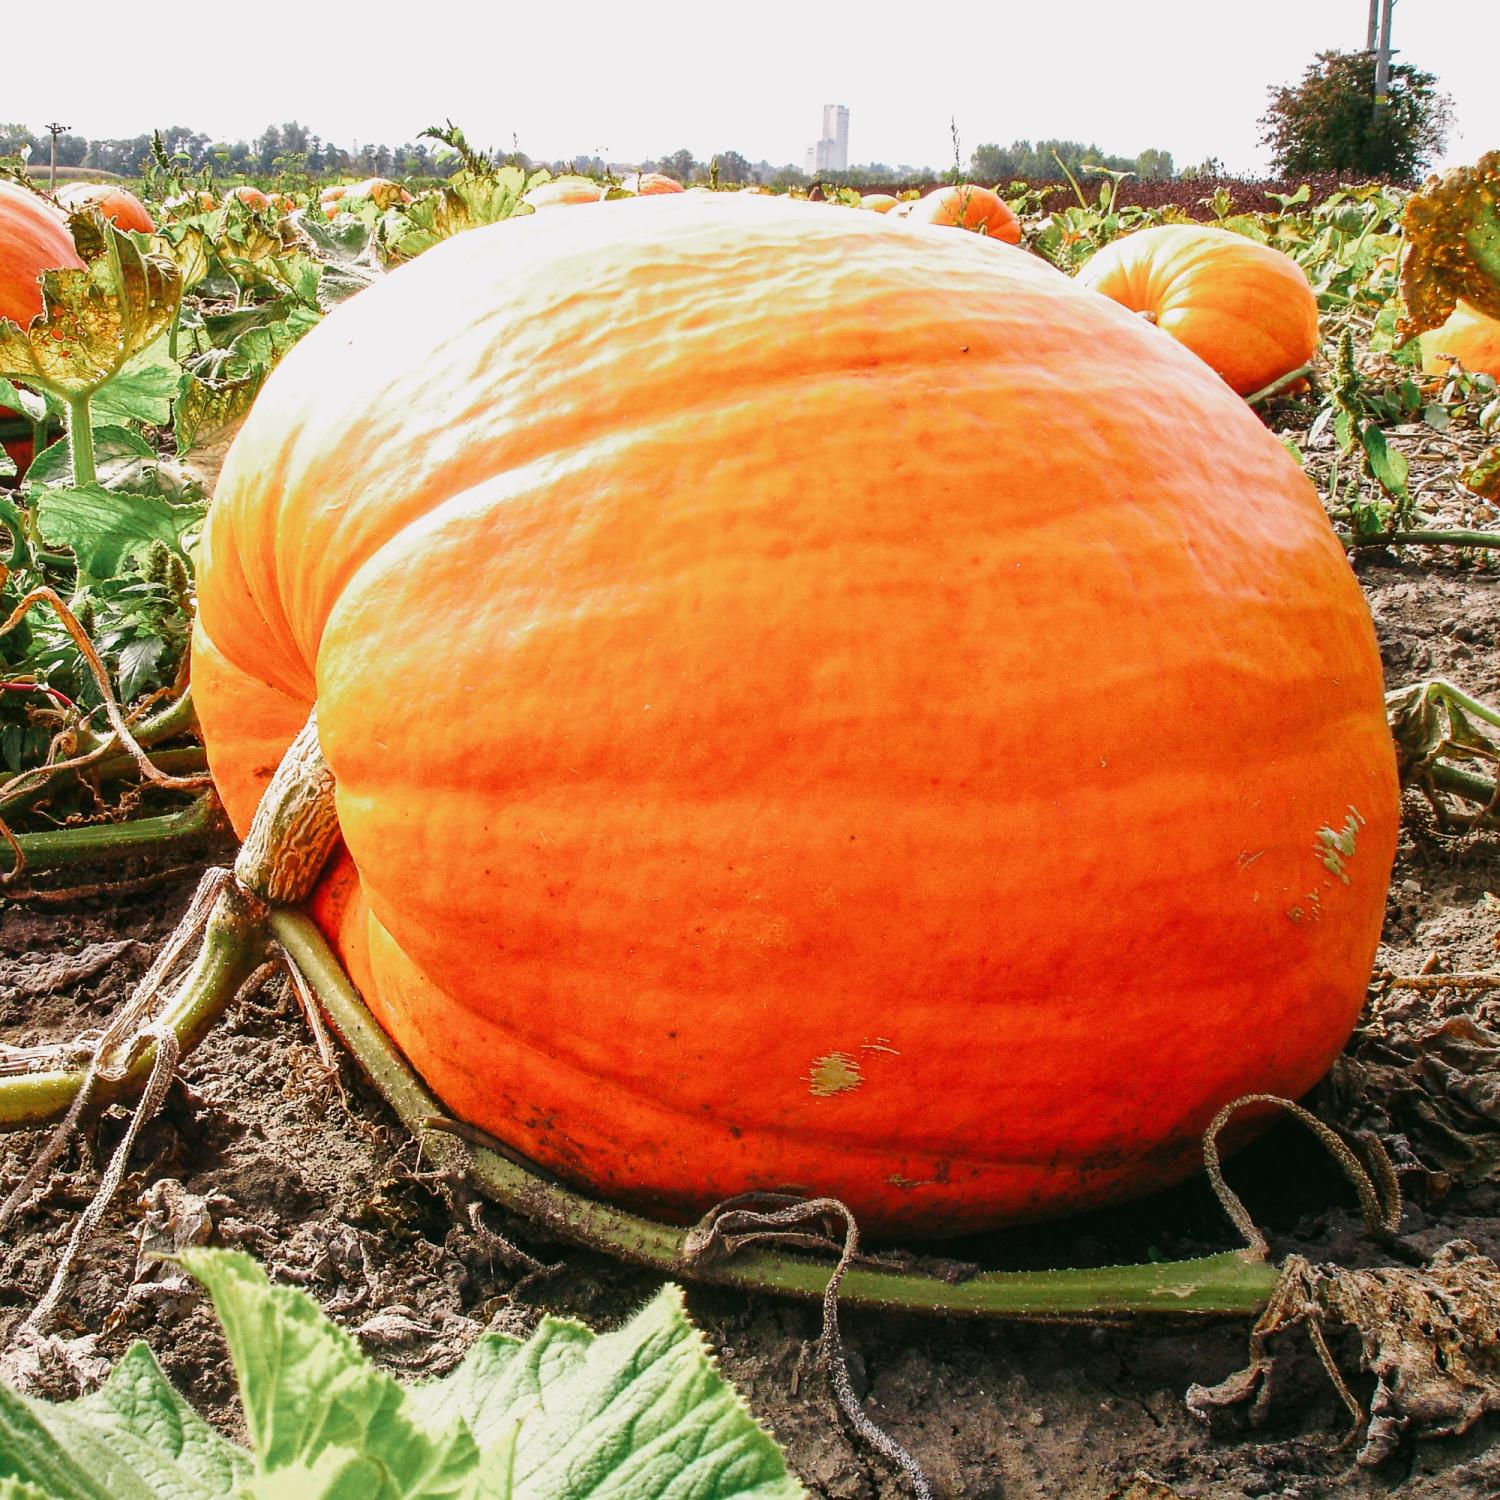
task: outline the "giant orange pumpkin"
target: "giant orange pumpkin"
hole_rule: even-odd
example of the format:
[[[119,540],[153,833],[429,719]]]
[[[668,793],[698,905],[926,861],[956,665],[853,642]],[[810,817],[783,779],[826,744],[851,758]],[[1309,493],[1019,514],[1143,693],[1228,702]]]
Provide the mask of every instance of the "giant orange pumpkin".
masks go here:
[[[1148,318],[1210,365],[1241,395],[1253,394],[1309,361],[1318,345],[1318,305],[1302,269],[1286,254],[1230,231],[1204,225],[1175,225],[1146,228],[1099,249],[1078,273],[1079,283]]]
[[[25,326],[42,311],[43,302],[39,278],[46,269],[83,267],[76,250],[63,213],[39,196],[0,178],[0,317]],[[7,439],[3,445],[18,469],[24,472],[33,455],[30,437]],[[16,423],[20,414],[0,406],[0,426]]]
[[[1424,374],[1445,376],[1454,360],[1472,373],[1485,373],[1500,378],[1500,321],[1489,317],[1467,302],[1460,300],[1452,313],[1440,328],[1422,333],[1420,341]]]
[[[569,1180],[679,1216],[752,1186],[837,1194],[876,1230],[957,1230],[1106,1202],[1179,1179],[1199,1163],[1198,1133],[1222,1103],[1249,1090],[1304,1092],[1337,1054],[1359,1010],[1379,930],[1398,814],[1376,643],[1362,596],[1310,484],[1272,436],[1200,360],[1033,257],[1001,255],[977,237],[752,195],[682,195],[586,215],[540,214],[448,240],[331,314],[273,373],[227,459],[201,544],[193,685],[215,777],[239,829],[314,702],[348,854],[325,879],[316,910],[376,1014],[450,1108]]]
[[[95,208],[120,229],[150,234],[155,228],[148,209],[140,199],[126,189],[112,183],[79,183],[69,184],[58,191],[58,201],[68,211]]]

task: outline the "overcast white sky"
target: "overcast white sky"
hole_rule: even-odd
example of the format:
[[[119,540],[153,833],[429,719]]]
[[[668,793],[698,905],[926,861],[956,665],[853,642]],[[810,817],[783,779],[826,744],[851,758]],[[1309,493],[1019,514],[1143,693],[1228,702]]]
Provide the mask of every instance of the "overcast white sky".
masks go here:
[[[186,124],[223,139],[252,138],[268,123],[297,119],[329,141],[398,143],[451,116],[477,145],[520,148],[539,159],[598,153],[616,161],[648,159],[685,146],[698,158],[733,148],[752,160],[800,163],[828,101],[849,106],[851,162],[951,164],[950,117],[956,118],[965,155],[979,142],[1052,137],[1083,140],[1120,155],[1164,147],[1181,167],[1216,155],[1231,172],[1261,172],[1266,164],[1256,125],[1270,84],[1295,81],[1318,49],[1363,47],[1369,0],[1021,0],[834,3],[830,0],[759,0],[733,5],[675,0],[516,6],[481,0],[415,6],[410,0],[308,0],[286,7],[172,9],[178,40],[164,45],[162,26],[122,22],[118,0],[68,0],[66,66],[0,68],[0,119],[37,127],[57,118],[82,135],[120,138],[164,124]],[[1446,161],[1465,162],[1500,144],[1500,0],[1398,0],[1393,38],[1401,59],[1435,73],[1457,110]]]

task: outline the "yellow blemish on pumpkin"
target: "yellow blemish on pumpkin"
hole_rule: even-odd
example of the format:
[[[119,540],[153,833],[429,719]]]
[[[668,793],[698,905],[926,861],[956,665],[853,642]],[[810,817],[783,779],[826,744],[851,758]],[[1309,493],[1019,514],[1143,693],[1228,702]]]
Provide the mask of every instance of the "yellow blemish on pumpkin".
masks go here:
[[[810,1092],[817,1097],[827,1097],[858,1088],[863,1081],[860,1065],[856,1058],[845,1052],[835,1051],[813,1060],[808,1078]]]

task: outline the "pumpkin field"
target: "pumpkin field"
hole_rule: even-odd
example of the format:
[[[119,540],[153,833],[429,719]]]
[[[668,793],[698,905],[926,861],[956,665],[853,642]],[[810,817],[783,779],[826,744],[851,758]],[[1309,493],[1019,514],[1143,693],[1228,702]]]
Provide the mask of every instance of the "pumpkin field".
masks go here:
[[[371,179],[286,191],[183,174],[160,151],[143,180],[63,186],[0,175],[0,1271],[0,1500],[178,1497],[990,1497],[1079,1500],[1500,1496],[1500,152],[1408,191],[1378,183],[1175,182],[1133,202],[1117,171],[1052,186],[950,182],[911,192],[771,191],[500,167],[447,128],[463,168],[441,183]]]

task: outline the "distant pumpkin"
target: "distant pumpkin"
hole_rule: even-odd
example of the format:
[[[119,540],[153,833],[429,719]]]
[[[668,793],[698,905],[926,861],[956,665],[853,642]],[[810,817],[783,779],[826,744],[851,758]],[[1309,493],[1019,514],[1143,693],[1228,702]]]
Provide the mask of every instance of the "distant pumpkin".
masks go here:
[[[628,176],[621,185],[627,190],[641,196],[657,194],[677,194],[683,192],[683,186],[675,179],[662,173],[652,173],[638,172]]]
[[[1209,364],[1239,395],[1251,395],[1310,361],[1318,343],[1318,307],[1302,268],[1284,253],[1230,231],[1203,225],[1169,225],[1142,230],[1103,247],[1079,271],[1078,282],[1146,317]]]
[[[68,211],[95,208],[119,228],[148,234],[154,232],[155,226],[148,210],[143,202],[128,190],[112,184],[79,182],[64,186],[57,194],[59,204]]]
[[[522,201],[535,209],[558,206],[600,202],[603,198],[605,190],[600,184],[589,179],[576,177],[559,177],[538,186],[523,194]]]
[[[860,207],[880,213],[886,213],[896,207],[900,201],[896,196],[884,193],[872,193],[861,196]]]
[[[253,210],[266,209],[270,203],[268,196],[260,189],[250,184],[240,184],[226,191],[224,198],[226,204],[231,199],[237,200]]]
[[[961,227],[1013,245],[1021,241],[1021,226],[1014,212],[993,190],[974,184],[958,184],[937,188],[914,202],[907,215],[910,222]]]
[[[358,182],[333,184],[323,189],[319,196],[319,203],[327,213],[336,206],[340,208],[355,200],[368,199],[383,211],[395,204],[412,203],[412,194],[399,184],[381,177],[371,177]]]

